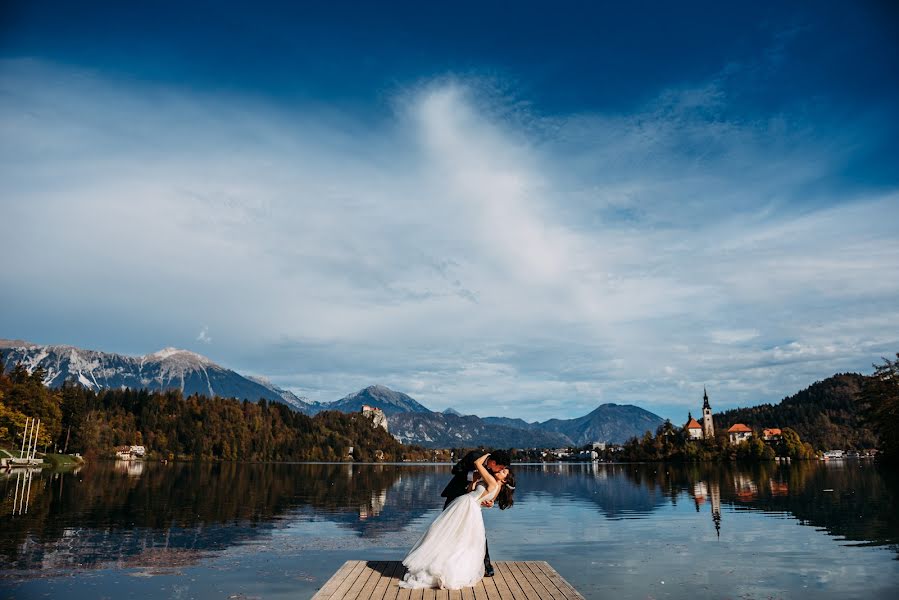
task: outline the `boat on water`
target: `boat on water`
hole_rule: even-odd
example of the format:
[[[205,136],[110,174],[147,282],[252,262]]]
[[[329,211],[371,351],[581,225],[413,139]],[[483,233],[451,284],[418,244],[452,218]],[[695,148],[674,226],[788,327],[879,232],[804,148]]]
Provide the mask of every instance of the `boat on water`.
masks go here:
[[[18,468],[32,468],[42,466],[44,462],[43,458],[36,458],[38,439],[38,435],[40,431],[40,420],[35,418],[27,418],[22,434],[22,446],[18,457],[14,457],[4,458],[0,464],[8,471]]]

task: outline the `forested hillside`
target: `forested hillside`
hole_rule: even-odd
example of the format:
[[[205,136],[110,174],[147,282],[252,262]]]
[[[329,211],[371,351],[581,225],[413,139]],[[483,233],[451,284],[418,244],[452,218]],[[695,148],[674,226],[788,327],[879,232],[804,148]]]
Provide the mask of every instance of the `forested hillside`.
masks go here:
[[[796,431],[804,442],[809,442],[816,450],[839,449],[864,449],[877,447],[876,434],[864,417],[865,406],[862,400],[862,386],[866,379],[863,375],[852,373],[838,374],[816,383],[774,405],[768,404],[730,410],[713,415],[716,431],[724,431],[734,423],[742,423],[758,431],[767,427],[790,428]]]
[[[177,390],[154,392],[130,389],[93,391],[76,384],[68,384],[53,391],[42,384],[43,374],[39,369],[30,374],[23,367],[15,367],[8,373],[0,372],[0,444],[17,448],[26,417],[41,418],[39,449],[110,455],[118,445],[142,444],[155,457],[239,460],[381,460],[390,461],[431,457],[434,453],[414,446],[403,446],[381,427],[373,427],[371,421],[359,414],[347,414],[330,411],[309,417],[283,404],[265,401],[253,402],[193,395],[186,398]]]

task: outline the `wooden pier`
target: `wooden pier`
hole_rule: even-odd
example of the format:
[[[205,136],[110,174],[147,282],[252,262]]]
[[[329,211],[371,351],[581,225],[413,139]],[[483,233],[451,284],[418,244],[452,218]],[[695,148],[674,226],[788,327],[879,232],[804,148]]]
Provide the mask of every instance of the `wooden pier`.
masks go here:
[[[414,590],[398,588],[398,583],[406,572],[400,561],[346,561],[314,596],[312,600],[583,600],[582,596],[545,561],[526,561],[520,562],[494,561],[495,577],[484,577],[475,587],[455,590],[418,589]]]

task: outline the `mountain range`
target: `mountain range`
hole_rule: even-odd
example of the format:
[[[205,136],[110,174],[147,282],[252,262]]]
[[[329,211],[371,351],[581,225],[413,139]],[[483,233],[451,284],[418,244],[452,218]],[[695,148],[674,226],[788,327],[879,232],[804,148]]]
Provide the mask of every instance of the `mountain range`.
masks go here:
[[[520,418],[464,416],[450,408],[440,412],[432,411],[408,395],[380,385],[374,385],[332,402],[313,401],[280,388],[263,378],[245,376],[216,364],[206,357],[189,351],[169,348],[147,355],[135,357],[58,345],[40,345],[18,340],[0,340],[0,352],[5,369],[21,363],[30,373],[39,367],[45,372],[44,383],[50,387],[59,387],[67,381],[75,381],[92,390],[131,388],[152,390],[180,389],[184,395],[218,396],[282,402],[303,413],[312,415],[325,410],[335,410],[348,413],[359,412],[364,404],[381,409],[387,415],[389,431],[398,441],[436,448],[483,446],[504,447],[562,447],[599,441],[621,443],[648,430],[654,430],[664,422],[660,417],[639,407],[628,405],[603,404],[588,414],[575,419],[556,419],[530,423]]]

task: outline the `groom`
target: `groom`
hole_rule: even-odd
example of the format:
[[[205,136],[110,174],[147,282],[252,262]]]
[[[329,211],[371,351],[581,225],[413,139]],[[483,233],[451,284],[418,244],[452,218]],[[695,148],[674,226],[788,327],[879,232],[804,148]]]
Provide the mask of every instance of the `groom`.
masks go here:
[[[484,452],[471,451],[462,458],[452,469],[453,477],[440,495],[446,498],[444,511],[454,499],[468,492],[468,486],[473,479],[476,472],[475,460],[483,456]],[[484,464],[485,468],[492,473],[496,473],[506,468],[510,463],[510,456],[506,451],[498,450],[491,453]],[[484,560],[485,576],[490,577],[494,576],[494,570],[491,564],[487,542],[485,538],[485,556]],[[493,502],[489,501],[483,505],[492,508]]]

